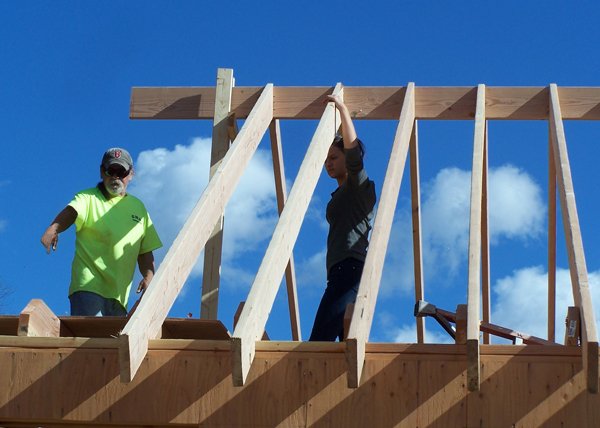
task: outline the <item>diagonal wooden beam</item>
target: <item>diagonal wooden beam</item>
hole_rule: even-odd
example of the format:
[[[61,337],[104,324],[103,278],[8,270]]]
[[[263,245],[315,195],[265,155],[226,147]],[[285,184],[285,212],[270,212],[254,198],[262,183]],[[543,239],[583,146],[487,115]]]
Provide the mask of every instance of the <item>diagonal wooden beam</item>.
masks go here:
[[[480,351],[479,347],[480,323],[479,314],[480,310],[481,263],[482,241],[481,236],[482,226],[481,222],[482,217],[483,183],[484,165],[486,113],[485,107],[486,91],[485,85],[479,84],[477,92],[477,105],[475,117],[474,146],[471,179],[470,222],[468,257],[468,289],[467,304],[468,308],[467,321],[467,382],[469,391],[478,391],[480,387]]]
[[[272,119],[273,95],[273,85],[267,84],[232,145],[192,211],[185,224],[170,248],[136,311],[126,325],[120,337],[119,355],[121,372],[121,381],[130,382],[140,365],[148,349],[148,340],[157,338],[160,334],[162,324],[214,228],[234,190]]]
[[[290,257],[309,203],[319,178],[322,167],[335,133],[335,123],[340,123],[339,114],[332,103],[328,103],[323,113],[288,198],[275,229],[248,296],[232,338],[232,360],[233,384],[240,386],[244,384],[254,358],[256,343],[261,338],[281,280]],[[333,93],[343,94],[342,84],[337,83]]]
[[[228,133],[229,125],[229,115],[231,107],[231,95],[234,84],[233,69],[219,68],[217,74],[216,96],[214,114],[214,120],[212,136],[211,164],[209,178],[212,179],[226,153],[229,148],[230,141]],[[204,256],[200,318],[205,319],[217,319],[223,234],[223,216],[220,216],[210,237],[205,247]]]
[[[19,315],[17,335],[22,336],[49,337],[60,337],[60,320],[45,303],[42,299],[32,299]]]
[[[274,120],[270,126],[270,134],[275,183],[277,202],[279,215],[281,215],[286,203],[287,195],[282,149],[280,125],[278,120]],[[289,309],[292,339],[295,341],[301,341],[301,333],[299,315],[298,301],[293,254],[289,260],[287,267],[286,265],[285,275]]]
[[[550,132],[557,175],[559,197],[561,206],[562,218],[568,255],[573,296],[575,305],[580,308],[582,343],[583,366],[586,373],[588,390],[594,393],[598,392],[599,359],[595,316],[593,311],[582,239],[576,205],[574,188],[571,174],[561,110],[558,88],[556,84],[550,84]]]
[[[405,94],[399,121],[384,181],[380,200],[372,232],[368,251],[353,312],[350,329],[347,340],[346,358],[348,363],[348,386],[352,388],[358,388],[365,359],[365,347],[370,333],[381,277],[395,210],[415,120],[415,83],[409,83],[406,88]]]
[[[415,121],[410,141],[410,167],[411,189],[412,220],[413,250],[415,289],[415,301],[425,300],[424,295],[424,284],[422,254],[421,212],[420,183],[418,138],[418,128],[417,121]],[[417,337],[417,343],[424,343],[425,339],[425,317],[416,317]]]

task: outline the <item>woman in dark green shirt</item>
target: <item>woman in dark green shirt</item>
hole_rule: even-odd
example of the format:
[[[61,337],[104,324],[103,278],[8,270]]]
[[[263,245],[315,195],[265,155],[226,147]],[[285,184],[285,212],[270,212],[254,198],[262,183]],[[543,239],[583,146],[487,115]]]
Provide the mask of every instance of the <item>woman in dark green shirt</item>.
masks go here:
[[[311,341],[334,341],[338,338],[344,340],[343,319],[347,304],[355,303],[368,245],[368,237],[371,227],[376,199],[374,182],[369,179],[363,165],[364,148],[362,143],[358,138],[347,107],[339,96],[329,96],[329,101],[333,101],[340,112],[342,127],[342,136],[336,136],[330,148],[325,164],[325,168],[329,176],[337,181],[338,187],[331,195],[331,199],[327,206],[326,218],[330,226],[327,241],[327,287],[318,308],[310,338]]]

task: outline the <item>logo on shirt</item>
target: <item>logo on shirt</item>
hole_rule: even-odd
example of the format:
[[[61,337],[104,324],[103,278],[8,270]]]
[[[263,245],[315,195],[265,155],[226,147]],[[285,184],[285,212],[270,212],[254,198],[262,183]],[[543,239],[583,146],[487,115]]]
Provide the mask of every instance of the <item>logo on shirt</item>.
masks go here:
[[[142,218],[136,215],[137,214],[132,214],[131,217],[134,222],[139,223],[140,223],[142,219],[140,219]]]

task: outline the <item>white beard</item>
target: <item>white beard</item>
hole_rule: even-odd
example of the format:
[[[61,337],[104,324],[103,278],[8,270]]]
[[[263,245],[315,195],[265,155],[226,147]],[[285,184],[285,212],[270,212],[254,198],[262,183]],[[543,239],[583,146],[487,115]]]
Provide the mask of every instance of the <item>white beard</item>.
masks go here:
[[[111,180],[106,187],[107,192],[112,196],[116,196],[121,195],[124,191],[125,187],[123,183],[119,180]]]

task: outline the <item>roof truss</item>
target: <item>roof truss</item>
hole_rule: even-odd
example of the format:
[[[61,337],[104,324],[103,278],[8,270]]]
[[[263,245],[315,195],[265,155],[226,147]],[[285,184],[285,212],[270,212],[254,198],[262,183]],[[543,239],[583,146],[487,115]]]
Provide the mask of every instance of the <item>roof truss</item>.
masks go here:
[[[234,385],[243,385],[253,360],[256,346],[260,340],[280,282],[286,270],[293,272],[292,250],[320,172],[335,125],[339,120],[332,106],[325,103],[326,96],[334,91],[342,94],[355,120],[399,120],[366,262],[346,344],[349,387],[359,386],[388,239],[406,159],[410,151],[415,273],[415,295],[422,298],[424,291],[421,262],[420,236],[417,120],[474,120],[474,139],[471,199],[466,326],[466,340],[468,388],[478,391],[480,383],[480,307],[483,303],[483,322],[489,323],[489,247],[487,216],[487,120],[548,120],[550,133],[550,191],[559,193],[567,243],[574,299],[581,315],[583,359],[589,391],[598,391],[598,342],[570,171],[563,120],[600,120],[600,87],[485,87],[418,87],[411,83],[406,86],[390,87],[275,87],[232,87],[228,117],[247,120],[160,267],[141,304],[123,331],[120,348],[122,381],[130,381],[146,352],[149,340],[158,336],[161,324],[222,212],[240,176],[266,129],[270,126],[274,159],[281,149],[278,119],[319,119],[318,125],[297,178],[286,202],[285,188],[280,185],[277,191],[281,216],[247,299],[231,340]],[[223,96],[213,87],[169,87],[165,88],[133,88],[130,115],[132,119],[212,119],[216,116],[215,103],[222,102]],[[293,274],[288,273],[292,329],[299,324]],[[556,236],[550,233],[548,248],[549,271],[555,269]],[[549,203],[549,227],[556,227],[555,206]],[[553,304],[553,273],[549,274],[549,311]],[[283,184],[283,162],[280,155],[275,168]],[[548,318],[549,339],[554,329],[554,318]],[[418,341],[424,341],[424,326],[418,326]],[[294,340],[300,339],[299,327],[295,327]]]

